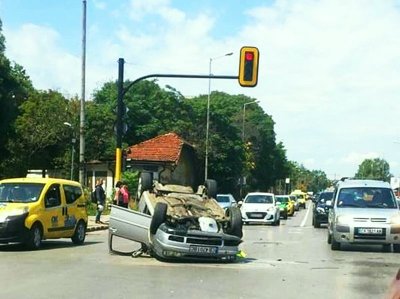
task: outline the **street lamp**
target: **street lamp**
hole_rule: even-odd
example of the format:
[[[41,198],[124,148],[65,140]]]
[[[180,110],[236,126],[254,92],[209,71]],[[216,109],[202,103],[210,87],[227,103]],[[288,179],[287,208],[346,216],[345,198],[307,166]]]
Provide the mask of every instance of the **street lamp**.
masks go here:
[[[258,103],[260,101],[258,100],[254,100],[256,101],[248,102],[243,104],[243,114],[242,131],[242,141],[245,142],[245,114],[246,106],[250,104]]]
[[[208,156],[209,130],[209,125],[210,121],[209,120],[210,104],[211,84],[211,80],[212,72],[211,74],[212,66],[212,61],[226,56],[230,56],[234,54],[231,52],[223,55],[212,58],[209,59],[209,79],[208,92],[207,107],[207,111],[206,130],[206,136],[205,155],[205,180],[209,179],[208,178]]]
[[[71,140],[71,168],[70,179],[73,180],[74,166],[74,154],[75,148],[74,150],[74,145],[76,141],[74,129],[72,125],[68,122],[64,122],[63,124],[69,127],[73,130],[73,136]]]

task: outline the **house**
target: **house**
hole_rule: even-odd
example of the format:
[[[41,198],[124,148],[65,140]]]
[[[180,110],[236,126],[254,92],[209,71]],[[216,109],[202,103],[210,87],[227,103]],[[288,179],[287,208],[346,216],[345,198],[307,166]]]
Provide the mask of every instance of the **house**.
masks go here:
[[[196,157],[194,147],[174,133],[167,133],[129,147],[126,151],[126,164],[141,172],[146,171],[153,173],[153,178],[164,184],[177,184],[195,187],[197,183],[195,166],[196,164]]]

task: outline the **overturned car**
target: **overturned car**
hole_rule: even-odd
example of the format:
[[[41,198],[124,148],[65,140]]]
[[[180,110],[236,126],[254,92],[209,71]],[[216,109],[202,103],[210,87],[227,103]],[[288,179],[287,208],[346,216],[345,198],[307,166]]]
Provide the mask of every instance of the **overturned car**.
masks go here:
[[[200,185],[196,193],[188,186],[168,184],[162,184],[152,178],[151,173],[141,173],[141,192],[139,202],[139,212],[117,206],[112,206],[110,218],[109,235],[109,249],[113,252],[112,241],[114,235],[141,243],[143,250],[160,259],[193,259],[233,261],[239,251],[238,247],[242,240],[242,219],[240,209],[236,207],[230,207],[226,211],[220,207],[214,198],[216,194],[216,182],[208,179],[204,185]]]

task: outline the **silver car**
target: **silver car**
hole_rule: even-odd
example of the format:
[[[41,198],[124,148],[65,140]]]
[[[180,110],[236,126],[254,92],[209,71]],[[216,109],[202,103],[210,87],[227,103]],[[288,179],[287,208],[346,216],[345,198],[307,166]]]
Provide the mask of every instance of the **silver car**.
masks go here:
[[[237,206],[237,203],[235,199],[232,194],[217,194],[216,196],[216,200],[219,205],[224,209],[226,209],[230,207],[234,207]]]
[[[390,251],[393,244],[393,252],[400,252],[400,213],[398,204],[389,183],[372,180],[357,180],[345,179],[337,184],[333,197],[333,202],[326,204],[330,207],[328,219],[328,237],[327,241],[331,246],[331,250],[339,250],[344,243],[357,244],[382,244],[385,251]]]

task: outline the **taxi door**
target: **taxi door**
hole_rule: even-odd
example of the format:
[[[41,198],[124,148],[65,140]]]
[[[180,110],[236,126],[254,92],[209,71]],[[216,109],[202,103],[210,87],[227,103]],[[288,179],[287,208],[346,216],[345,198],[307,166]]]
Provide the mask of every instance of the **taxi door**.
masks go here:
[[[43,235],[44,233],[44,238],[57,238],[61,237],[64,229],[64,214],[65,208],[63,207],[60,189],[60,184],[52,184],[46,191],[44,198],[44,212],[41,218],[44,228]]]

